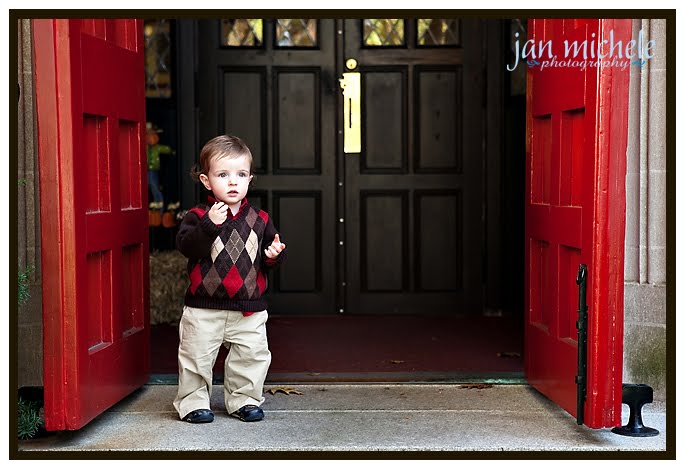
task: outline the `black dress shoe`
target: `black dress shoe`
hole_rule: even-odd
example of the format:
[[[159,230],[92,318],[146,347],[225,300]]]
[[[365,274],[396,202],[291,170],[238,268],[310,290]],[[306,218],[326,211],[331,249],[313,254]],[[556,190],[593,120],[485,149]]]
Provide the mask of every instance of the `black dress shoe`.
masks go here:
[[[250,422],[262,420],[264,418],[264,414],[263,410],[259,407],[254,405],[246,405],[231,414],[231,416],[236,417],[245,422]]]
[[[185,416],[182,420],[187,422],[194,423],[211,423],[214,419],[214,415],[212,411],[207,409],[198,409],[191,412]]]

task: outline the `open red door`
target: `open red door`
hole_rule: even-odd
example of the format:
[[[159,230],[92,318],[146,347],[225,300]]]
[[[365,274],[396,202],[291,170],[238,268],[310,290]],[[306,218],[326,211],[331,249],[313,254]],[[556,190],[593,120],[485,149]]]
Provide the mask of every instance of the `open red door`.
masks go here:
[[[618,426],[621,422],[625,211],[625,182],[629,72],[631,65],[628,58],[626,67],[589,67],[585,69],[569,66],[541,67],[547,52],[528,65],[526,180],[525,366],[527,382],[573,415],[577,416],[578,339],[576,325],[578,317],[578,288],[576,280],[580,263],[587,265],[587,300],[588,312],[586,398],[584,405],[584,424],[593,428]],[[558,62],[565,59],[565,41],[587,41],[587,47],[605,40],[622,41],[622,51],[631,37],[631,20],[614,20],[538,19],[529,21],[528,41],[534,39],[536,52],[540,42],[551,43]]]
[[[138,20],[47,20],[33,21],[38,126],[43,295],[45,420],[47,430],[78,429],[147,381],[149,366],[149,306],[147,196],[145,151],[143,135],[145,124],[143,23]]]

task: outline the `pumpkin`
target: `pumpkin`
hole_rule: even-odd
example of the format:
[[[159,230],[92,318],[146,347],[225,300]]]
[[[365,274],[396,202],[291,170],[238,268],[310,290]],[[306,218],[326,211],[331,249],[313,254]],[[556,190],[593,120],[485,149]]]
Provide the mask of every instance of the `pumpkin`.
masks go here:
[[[163,213],[162,219],[162,223],[163,227],[168,228],[174,227],[176,224],[176,220],[175,213],[172,211],[167,211]]]
[[[159,226],[161,223],[162,216],[159,210],[149,210],[148,215],[149,213],[149,225],[152,226]]]

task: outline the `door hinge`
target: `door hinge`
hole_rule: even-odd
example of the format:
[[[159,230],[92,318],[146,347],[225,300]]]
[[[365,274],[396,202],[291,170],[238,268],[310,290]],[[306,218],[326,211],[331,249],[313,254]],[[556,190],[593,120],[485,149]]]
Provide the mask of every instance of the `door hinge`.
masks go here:
[[[578,334],[578,373],[575,379],[577,386],[577,424],[581,426],[584,422],[584,407],[586,400],[586,393],[587,385],[586,381],[587,367],[587,332],[588,310],[586,303],[586,292],[587,266],[580,263],[576,281],[579,290],[578,313],[578,319],[576,323]]]

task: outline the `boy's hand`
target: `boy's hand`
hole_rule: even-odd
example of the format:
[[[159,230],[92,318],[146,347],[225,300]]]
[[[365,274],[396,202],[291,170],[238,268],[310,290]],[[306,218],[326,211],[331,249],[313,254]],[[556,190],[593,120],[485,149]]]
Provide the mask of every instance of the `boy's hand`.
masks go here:
[[[277,258],[281,252],[285,249],[286,245],[280,242],[279,236],[280,235],[276,234],[274,239],[270,246],[266,250],[265,248],[265,253],[268,258],[273,259]]]
[[[227,218],[228,205],[222,202],[216,201],[209,211],[209,217],[214,224],[219,225],[223,223]]]

